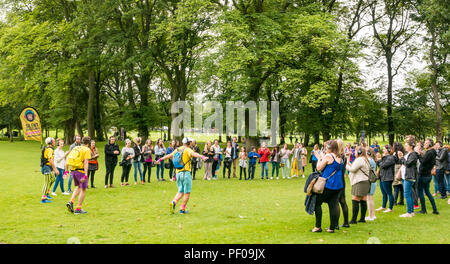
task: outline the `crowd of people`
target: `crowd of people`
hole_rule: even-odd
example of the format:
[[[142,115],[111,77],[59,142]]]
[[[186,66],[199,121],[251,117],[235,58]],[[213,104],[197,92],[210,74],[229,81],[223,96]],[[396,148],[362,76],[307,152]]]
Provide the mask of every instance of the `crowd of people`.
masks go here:
[[[189,175],[194,181],[199,171],[204,165],[203,180],[217,180],[222,166],[222,179],[236,178],[239,172],[239,180],[254,180],[257,162],[261,168],[260,180],[277,179],[305,178],[305,166],[310,162],[313,173],[307,178],[306,185],[321,172],[320,176],[327,179],[323,193],[308,196],[307,212],[316,214],[316,226],[312,232],[321,231],[321,204],[325,202],[329,204],[331,221],[330,232],[339,228],[338,221],[341,207],[344,220],[343,227],[360,222],[376,220],[375,211],[392,212],[395,206],[406,204],[407,211],[402,217],[414,217],[414,210],[421,209],[417,213],[427,213],[424,194],[429,198],[434,214],[439,214],[433,197],[446,199],[450,183],[450,158],[447,145],[428,139],[424,142],[417,142],[413,136],[408,136],[404,145],[397,142],[392,146],[386,144],[382,149],[376,141],[370,147],[364,142],[345,145],[341,139],[326,141],[321,149],[317,143],[311,151],[308,162],[308,149],[297,141],[291,150],[286,143],[269,149],[263,141],[258,148],[254,146],[247,150],[245,146],[240,146],[234,136],[223,149],[217,140],[206,142],[202,151],[195,140],[190,139],[187,146],[194,154],[189,151],[189,166],[183,167],[183,172],[189,170]],[[99,168],[98,159],[100,155],[94,140],[77,136],[67,152],[63,150],[64,141],[60,139],[46,138],[47,146],[42,149],[41,162],[42,172],[45,176],[45,182],[42,192],[41,204],[50,202],[59,186],[63,195],[73,195],[68,208],[73,211],[74,197],[79,196],[83,199],[90,179],[90,188],[95,188],[94,181],[96,172]],[[176,181],[180,170],[174,166],[173,156],[178,150],[186,145],[176,140],[171,141],[166,149],[163,139],[158,139],[154,145],[150,138],[143,145],[139,136],[132,141],[125,138],[125,146],[121,149],[112,135],[104,148],[105,168],[105,188],[113,188],[114,175],[117,165],[122,167],[120,186],[129,186],[129,176],[133,168],[134,185],[150,183],[152,168],[156,167],[156,181],[165,181],[164,176],[166,172],[170,181]],[[353,216],[350,222],[345,196],[345,179],[348,175],[351,187]],[[379,183],[382,196],[382,205],[376,210],[373,197],[377,187]],[[86,159],[76,164],[68,164],[69,157],[74,152]],[[64,178],[68,174],[67,190],[64,189]],[[431,180],[434,184],[434,195],[430,191]],[[76,191],[72,192],[72,181],[75,181]],[[375,175],[376,180],[370,180],[370,175]],[[269,178],[269,164],[272,168]],[[73,173],[67,173],[70,166]],[[75,211],[81,208],[81,201]],[[81,184],[86,188],[78,188]]]
[[[322,232],[321,224],[322,220],[322,203],[328,203],[330,214],[330,227],[325,231],[332,233],[341,227],[348,227],[352,224],[363,223],[376,220],[375,212],[392,213],[395,206],[403,205],[406,200],[406,212],[399,217],[413,217],[417,214],[427,214],[425,194],[431,205],[433,214],[439,214],[435,199],[446,199],[450,189],[450,164],[449,145],[444,145],[440,140],[434,143],[432,139],[428,139],[423,142],[416,141],[415,136],[407,136],[404,145],[398,141],[392,145],[385,145],[382,149],[376,142],[369,146],[364,142],[355,143],[353,147],[348,143],[346,147],[341,139],[333,140],[324,143],[325,150],[318,155],[317,169],[322,174],[312,173],[307,179],[305,189],[307,196],[305,201],[306,211],[310,214],[315,214],[316,223],[311,232]],[[345,197],[345,175],[348,175],[351,187],[352,205],[352,217],[349,222],[349,211]],[[379,181],[382,197],[382,205],[376,210],[373,197]],[[324,178],[325,183],[322,189],[317,187],[320,178]],[[430,184],[433,179],[435,187],[434,194],[430,193]],[[341,208],[343,216],[343,224],[339,225]],[[314,193],[314,188],[318,188]],[[450,199],[446,202],[450,204]]]

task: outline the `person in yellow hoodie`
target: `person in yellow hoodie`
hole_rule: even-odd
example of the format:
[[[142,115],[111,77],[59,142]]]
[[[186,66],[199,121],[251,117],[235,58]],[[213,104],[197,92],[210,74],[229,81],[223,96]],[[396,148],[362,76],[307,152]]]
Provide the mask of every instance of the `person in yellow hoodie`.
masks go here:
[[[70,201],[66,205],[68,209],[71,213],[78,214],[83,214],[88,213],[82,209],[82,204],[84,200],[86,195],[86,191],[88,187],[88,163],[91,158],[91,151],[89,147],[91,141],[90,137],[84,136],[81,141],[83,145],[77,146],[72,149],[68,155],[65,168],[64,178],[66,178],[68,173],[68,166],[72,167],[71,168],[71,174],[73,178],[76,187],[73,193]],[[78,195],[78,202],[75,211],[73,207],[75,200]]]

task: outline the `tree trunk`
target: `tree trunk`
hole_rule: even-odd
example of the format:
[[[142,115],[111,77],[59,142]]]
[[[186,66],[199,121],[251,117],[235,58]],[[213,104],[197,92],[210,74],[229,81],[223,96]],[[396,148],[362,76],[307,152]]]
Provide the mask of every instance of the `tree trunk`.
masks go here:
[[[75,134],[75,125],[76,123],[74,119],[72,118],[66,121],[65,122],[64,132],[65,138],[65,144],[68,145],[72,144]]]
[[[84,135],[79,119],[77,118],[75,122],[75,125],[78,135],[81,137],[85,136]]]
[[[435,60],[434,49],[435,51],[436,34],[434,30],[435,29],[430,29],[431,35],[432,36],[430,50],[431,72],[431,85],[436,115],[436,139],[440,141],[442,141],[442,115],[439,95],[437,83],[438,71],[438,67]]]
[[[95,108],[95,112],[94,117],[95,121],[94,125],[96,133],[96,140],[99,141],[105,141],[105,139],[103,135],[104,130],[103,127],[103,119],[102,112],[103,114],[103,109],[100,96],[100,78],[98,75],[96,82],[96,91]]]
[[[309,133],[305,133],[304,144],[305,148],[306,147],[309,145],[310,135]]]
[[[9,137],[9,141],[12,142],[13,142],[13,135],[12,128],[11,124],[8,124],[7,130]]]
[[[392,56],[390,52],[386,52],[386,58],[388,78],[387,101],[387,114],[388,132],[389,144],[392,146],[394,142],[394,135],[395,137],[394,130],[394,122],[392,112],[392,87],[393,83],[392,68]]]
[[[87,122],[88,136],[92,139],[96,138],[95,137],[95,120],[94,116],[95,106],[96,91],[95,82],[95,73],[93,69],[92,68],[89,72],[89,95],[88,99],[87,116]]]
[[[320,133],[319,132],[315,132],[314,135],[314,144],[320,144]]]

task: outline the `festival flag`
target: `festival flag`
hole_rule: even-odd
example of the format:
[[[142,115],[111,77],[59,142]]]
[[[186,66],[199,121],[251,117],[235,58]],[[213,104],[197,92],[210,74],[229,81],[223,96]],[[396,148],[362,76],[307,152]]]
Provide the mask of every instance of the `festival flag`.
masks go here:
[[[25,107],[20,114],[20,118],[22,126],[24,133],[24,139],[27,140],[31,140],[40,141],[42,144],[42,135],[40,119],[38,112],[32,107]]]

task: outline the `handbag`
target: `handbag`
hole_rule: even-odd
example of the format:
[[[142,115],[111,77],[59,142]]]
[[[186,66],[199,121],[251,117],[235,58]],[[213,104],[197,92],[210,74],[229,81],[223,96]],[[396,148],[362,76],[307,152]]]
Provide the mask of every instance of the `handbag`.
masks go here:
[[[321,176],[318,177],[314,184],[312,188],[312,193],[318,194],[322,194],[324,190],[327,179],[333,176],[337,171],[339,167],[339,165],[336,169],[329,177],[325,178]]]
[[[367,163],[367,160],[366,163],[369,167],[369,175],[364,171],[360,168],[360,169],[368,178],[370,183],[374,183],[377,182],[378,177],[377,176],[375,172],[370,168],[370,164]]]
[[[88,170],[90,171],[94,171],[98,170],[98,163],[88,163]]]
[[[170,162],[168,162],[164,164],[165,169],[170,169],[171,165]]]

